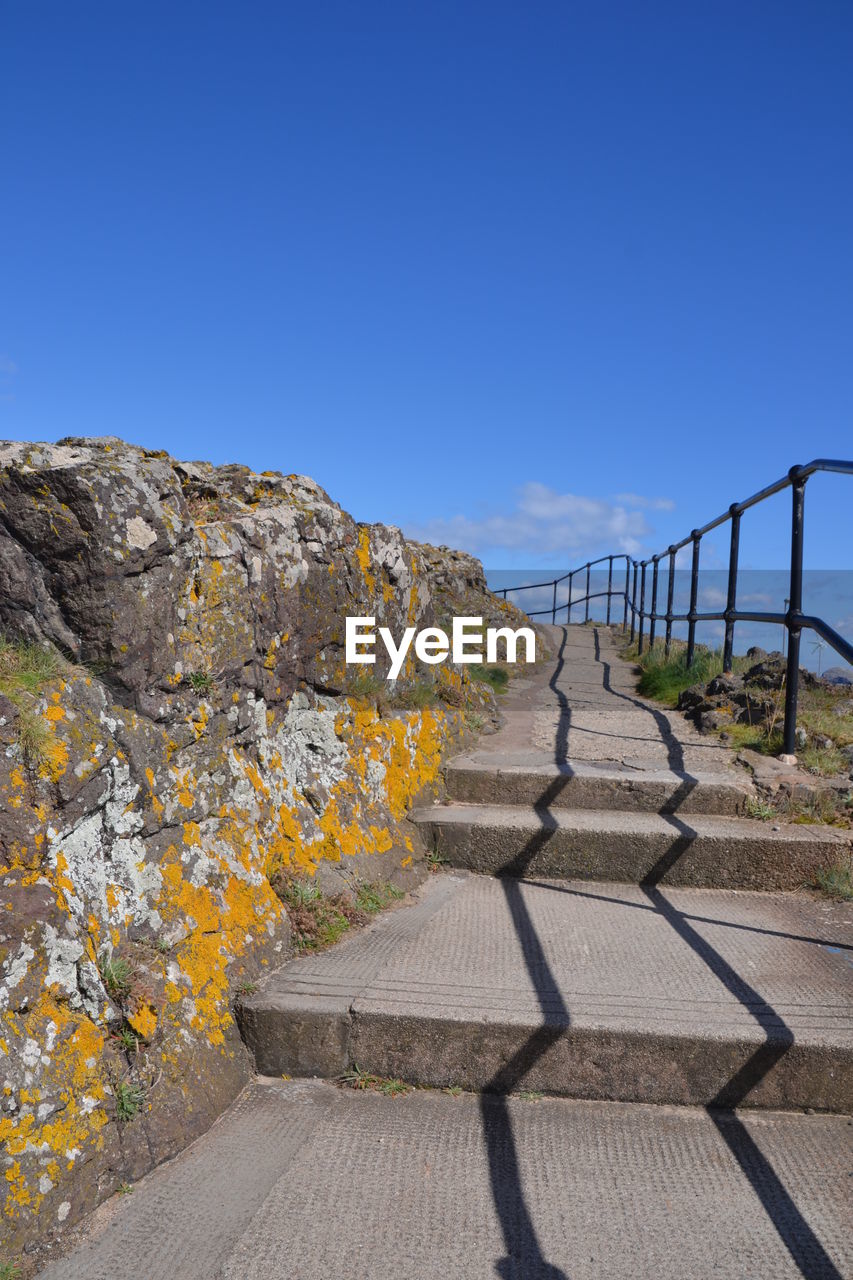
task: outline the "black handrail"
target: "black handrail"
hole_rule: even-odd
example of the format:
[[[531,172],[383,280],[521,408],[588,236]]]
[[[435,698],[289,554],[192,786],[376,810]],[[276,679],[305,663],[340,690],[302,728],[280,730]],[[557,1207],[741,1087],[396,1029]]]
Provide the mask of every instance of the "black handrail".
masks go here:
[[[588,622],[590,601],[607,596],[607,624],[611,622],[611,600],[624,599],[622,629],[627,631],[629,609],[631,614],[630,640],[637,638],[639,654],[643,654],[645,621],[649,620],[649,646],[654,647],[656,622],[665,621],[665,655],[670,656],[673,622],[688,622],[687,667],[694,664],[696,624],[700,622],[724,621],[723,671],[732,671],[735,623],[745,621],[783,625],[788,633],[783,749],[786,754],[795,755],[801,630],[812,629],[847,662],[853,665],[853,646],[823,619],[802,613],[802,591],[805,483],[811,475],[821,471],[853,476],[853,461],[817,459],[804,466],[793,466],[785,476],[743,501],[732,504],[726,512],[649,559],[638,561],[625,553],[602,556],[549,581],[499,589],[505,600],[508,593],[553,587],[552,608],[527,613],[531,618],[550,614],[553,623],[564,607],[570,624],[572,606],[584,604]],[[792,491],[790,582],[787,613],[744,611],[736,607],[740,522],[744,511],[789,487]],[[722,612],[697,612],[701,538],[730,520],[731,528],[726,606]],[[687,613],[673,613],[675,562],[678,551],[692,545],[690,603]],[[658,612],[659,562],[668,557],[667,612]],[[590,569],[608,562],[608,583],[606,591],[590,592]],[[625,560],[625,587],[613,588],[613,564]],[[572,594],[574,576],[586,572],[586,594],[574,600]],[[557,586],[568,580],[568,604],[557,606]],[[647,567],[652,565],[651,608],[646,610]]]

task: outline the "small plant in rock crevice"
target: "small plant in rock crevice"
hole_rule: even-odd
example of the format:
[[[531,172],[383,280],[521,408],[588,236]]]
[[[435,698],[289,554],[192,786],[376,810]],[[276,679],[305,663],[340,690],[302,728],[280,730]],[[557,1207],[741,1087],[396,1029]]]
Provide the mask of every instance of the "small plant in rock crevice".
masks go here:
[[[472,680],[488,684],[497,693],[506,692],[509,680],[509,675],[506,669],[500,666],[476,664],[470,664],[469,673]]]
[[[368,1090],[392,1097],[402,1096],[412,1091],[414,1087],[397,1078],[386,1078],[366,1072],[354,1064],[353,1068],[343,1073],[339,1078],[340,1083],[346,1087],[358,1090]]]
[[[128,1123],[140,1112],[145,1096],[145,1092],[141,1085],[128,1081],[120,1081],[114,1088],[116,1116],[120,1123]]]
[[[130,961],[122,957],[114,956],[108,958],[102,957],[100,968],[101,976],[105,989],[111,998],[119,1002],[126,1000],[132,990],[135,971]]]
[[[762,821],[768,821],[778,817],[777,811],[773,805],[759,798],[750,796],[746,801],[746,813],[748,817]]]
[[[830,866],[821,869],[816,873],[813,883],[813,887],[817,888],[832,898],[842,901],[853,901],[853,854],[846,853],[841,855]]]
[[[353,902],[342,894],[325,896],[316,883],[278,873],[272,881],[273,888],[286,906],[291,926],[292,940],[297,951],[320,950],[334,944],[351,928],[362,926],[375,914],[403,896],[403,892],[387,882],[356,885]]]
[[[47,722],[39,710],[39,698],[46,686],[63,673],[66,665],[55,651],[33,643],[12,641],[0,635],[0,692],[15,706],[16,716],[15,730],[19,747],[26,763],[34,769],[48,761],[48,747],[52,736]]]
[[[192,689],[194,693],[201,694],[210,690],[213,684],[213,679],[209,674],[202,672],[189,672],[184,675],[183,679]]]

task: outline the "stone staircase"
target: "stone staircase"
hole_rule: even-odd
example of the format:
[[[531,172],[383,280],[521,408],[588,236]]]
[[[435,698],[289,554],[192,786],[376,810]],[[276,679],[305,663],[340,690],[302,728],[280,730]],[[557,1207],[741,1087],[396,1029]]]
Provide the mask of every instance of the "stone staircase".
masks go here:
[[[617,665],[609,632],[582,627],[559,630],[557,659],[513,692],[502,731],[447,769],[447,801],[412,816],[446,871],[429,879],[411,902],[327,953],[292,960],[241,1006],[242,1031],[263,1074],[335,1076],[353,1068],[424,1085],[506,1092],[532,1090],[572,1097],[655,1103],[853,1111],[853,1025],[851,1019],[853,932],[850,909],[801,891],[816,869],[837,854],[846,836],[827,828],[762,823],[743,816],[751,787],[727,751],[699,737],[675,713],[667,714],[636,697],[629,668]]]
[[[635,696],[630,669],[616,662],[608,633],[574,628],[558,635],[555,660],[507,694],[503,729],[446,772],[448,803],[414,815],[444,865],[405,903],[325,953],[293,959],[242,1003],[241,1023],[260,1075],[206,1136],[97,1213],[81,1243],[45,1273],[45,1280],[346,1280],[685,1280],[839,1280],[853,1274],[848,1185],[853,1149],[853,911],[798,889],[816,864],[837,852],[839,833],[754,823],[744,816],[751,787],[723,747]],[[357,1070],[425,1085],[402,1096],[337,1088],[322,1079]]]

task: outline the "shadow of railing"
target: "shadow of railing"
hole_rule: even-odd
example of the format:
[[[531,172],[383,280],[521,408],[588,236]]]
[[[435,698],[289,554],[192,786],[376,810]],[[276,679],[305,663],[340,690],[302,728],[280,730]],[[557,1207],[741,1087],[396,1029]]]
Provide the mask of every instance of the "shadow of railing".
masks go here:
[[[794,1033],[782,1017],[691,924],[687,917],[668,900],[658,885],[689,847],[694,833],[675,813],[671,803],[659,814],[675,831],[673,843],[639,884],[652,906],[756,1022],[766,1038],[732,1078],[723,1085],[704,1108],[755,1192],[779,1237],[805,1280],[843,1280],[840,1274],[766,1156],[762,1152],[735,1111],[776,1066],[794,1043]],[[610,674],[610,664],[602,658],[597,628],[595,634],[596,661],[602,664],[604,688],[646,710],[671,735],[668,718],[656,708],[613,689]]]
[[[602,665],[604,689],[652,715],[666,749],[670,768],[682,781],[660,812],[675,830],[672,845],[643,879],[641,887],[649,901],[649,909],[661,915],[753,1017],[766,1039],[706,1106],[707,1113],[755,1193],[804,1280],[843,1280],[779,1177],[734,1110],[771,1071],[794,1042],[793,1033],[781,1017],[690,923],[690,917],[673,906],[658,886],[689,847],[695,833],[674,814],[698,782],[685,770],[683,749],[663,712],[612,687],[610,664],[602,658],[598,629],[594,630],[596,661]],[[528,910],[519,883],[558,827],[550,808],[572,774],[571,768],[551,783],[534,806],[541,825],[522,850],[501,869],[501,882],[520,947],[540,1007],[543,1023],[486,1085],[480,1103],[493,1199],[507,1251],[495,1268],[503,1280],[568,1280],[566,1273],[545,1259],[525,1198],[520,1165],[506,1095],[513,1092],[553,1045],[570,1031],[571,1015],[554,976]],[[553,761],[560,767],[567,765],[571,707],[558,682],[564,666],[568,633],[565,627],[551,684],[560,708]]]

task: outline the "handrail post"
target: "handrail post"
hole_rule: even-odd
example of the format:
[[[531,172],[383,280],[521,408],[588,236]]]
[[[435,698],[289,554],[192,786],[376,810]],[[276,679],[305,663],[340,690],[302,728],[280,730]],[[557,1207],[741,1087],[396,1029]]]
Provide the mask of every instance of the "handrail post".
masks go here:
[[[567,610],[567,625],[571,625],[571,611],[572,605],[573,583],[574,571],[571,571],[569,575],[568,601]]]
[[[633,583],[631,601],[631,618],[630,641],[633,645],[636,635],[636,627],[637,607],[636,609],[637,594],[638,562],[633,561]]]
[[[589,617],[590,578],[591,572],[591,563],[587,561],[586,570],[586,584],[585,607],[585,614],[584,621],[588,623]]]
[[[555,578],[553,585],[552,614],[552,626],[556,621],[556,612],[557,590],[557,581]]]
[[[800,641],[801,635],[803,550],[805,478],[799,477],[800,467],[793,467],[789,473],[792,480],[792,521],[789,605],[786,621],[788,632],[788,643],[783,750],[785,754],[796,755],[796,727],[798,692]]]
[[[630,581],[630,569],[631,565],[630,558],[626,555],[626,573],[624,597],[623,621],[622,626],[623,634],[627,629],[627,620],[629,599]]]
[[[652,558],[653,568],[653,577],[649,645],[650,653],[654,648],[656,627],[657,605],[658,585],[659,563],[659,558],[657,555]]]
[[[731,522],[730,556],[729,563],[727,597],[725,616],[725,635],[723,659],[723,673],[731,673],[733,666],[733,652],[738,564],[741,509],[737,503],[730,506]]]
[[[688,616],[688,635],[686,665],[689,669],[693,665],[695,653],[696,614],[698,598],[699,566],[700,556],[700,543],[701,539],[698,531],[694,529],[691,534],[693,545],[691,575],[690,602]]]
[[[643,649],[644,618],[646,571],[647,561],[641,562],[641,578],[639,620],[638,647],[638,655],[642,655]]]
[[[613,565],[613,556],[610,554],[609,559],[608,577],[607,598],[606,622],[609,627],[611,620],[611,597],[612,587]]]
[[[665,657],[669,658],[670,654],[672,634],[674,587],[675,565],[675,550],[670,546],[669,551],[669,572],[667,596],[665,645]]]

